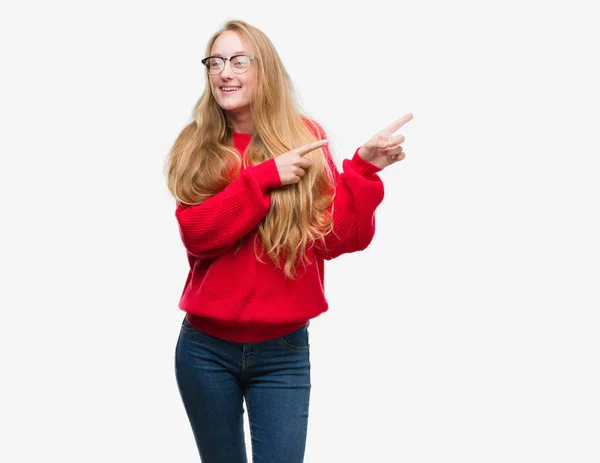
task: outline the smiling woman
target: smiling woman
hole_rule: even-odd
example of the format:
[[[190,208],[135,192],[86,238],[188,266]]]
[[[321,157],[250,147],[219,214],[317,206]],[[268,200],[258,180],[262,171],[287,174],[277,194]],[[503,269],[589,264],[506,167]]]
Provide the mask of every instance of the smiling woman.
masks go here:
[[[230,117],[236,114],[242,114],[249,109],[257,73],[255,68],[251,66],[256,57],[244,50],[244,45],[239,34],[232,30],[226,30],[217,37],[212,46],[209,57],[203,59],[202,62],[206,67],[210,77],[210,87],[214,97],[221,108],[230,112]]]
[[[343,159],[344,172],[339,172],[329,150],[324,131],[318,123],[300,112],[293,97],[292,82],[271,41],[262,31],[243,21],[230,21],[210,38],[202,62],[206,68],[206,88],[194,108],[193,119],[179,134],[168,156],[168,186],[176,201],[175,213],[190,268],[178,306],[185,312],[175,352],[176,377],[180,393],[203,462],[247,462],[243,431],[243,400],[248,411],[254,461],[303,462],[305,449],[310,395],[309,321],[328,310],[324,289],[324,260],[367,249],[375,233],[375,211],[385,195],[378,172],[403,158],[402,137],[391,135],[413,117],[406,115],[358,147],[351,159]]]

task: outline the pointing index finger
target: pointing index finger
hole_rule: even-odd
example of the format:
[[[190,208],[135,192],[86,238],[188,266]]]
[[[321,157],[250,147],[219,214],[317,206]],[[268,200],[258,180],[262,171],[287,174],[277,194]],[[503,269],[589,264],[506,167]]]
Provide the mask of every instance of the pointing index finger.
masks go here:
[[[321,147],[322,146],[326,145],[329,141],[327,139],[323,139],[303,146],[297,149],[296,151],[299,155],[303,157],[310,152]]]
[[[388,137],[390,136],[408,122],[414,118],[412,117],[414,117],[412,113],[408,113],[387,127],[382,133],[384,136]]]

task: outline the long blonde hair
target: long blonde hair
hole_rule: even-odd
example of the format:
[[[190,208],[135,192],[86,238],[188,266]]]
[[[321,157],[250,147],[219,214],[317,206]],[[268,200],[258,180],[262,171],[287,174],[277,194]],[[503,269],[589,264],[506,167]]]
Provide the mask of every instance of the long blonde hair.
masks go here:
[[[255,91],[250,105],[254,124],[251,140],[246,152],[249,165],[255,165],[321,138],[320,126],[300,113],[296,104],[292,82],[272,42],[262,31],[241,20],[230,20],[208,42],[205,56],[209,55],[215,40],[223,31],[234,31],[253,49],[256,60],[251,64],[257,66]],[[264,247],[258,253],[255,240],[255,255],[260,262],[263,249],[276,266],[284,271],[288,278],[295,278],[297,262],[310,263],[306,255],[307,248],[316,241],[321,239],[334,228],[328,209],[335,195],[333,167],[322,147],[306,155],[313,163],[298,183],[271,189],[271,208],[256,229]],[[206,72],[206,88],[194,108],[192,121],[179,134],[167,158],[167,182],[170,193],[182,204],[196,205],[221,191],[241,173],[242,159],[232,143],[233,128],[212,94],[208,75]],[[237,243],[237,253],[244,238]]]

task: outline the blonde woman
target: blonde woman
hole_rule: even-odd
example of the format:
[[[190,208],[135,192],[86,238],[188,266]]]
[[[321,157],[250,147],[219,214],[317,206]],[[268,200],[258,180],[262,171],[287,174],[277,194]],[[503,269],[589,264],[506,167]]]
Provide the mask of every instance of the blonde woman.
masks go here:
[[[360,146],[351,159],[343,160],[343,173],[339,173],[329,150],[322,126],[300,113],[294,101],[292,83],[271,41],[262,31],[243,21],[229,21],[209,39],[203,63],[206,67],[206,89],[194,108],[193,119],[178,136],[167,159],[168,188],[176,200],[176,217],[190,268],[178,307],[185,312],[177,344],[175,359],[176,380],[202,462],[247,462],[243,425],[243,400],[248,413],[254,463],[296,463],[304,460],[310,395],[309,321],[329,309],[324,290],[324,260],[366,249],[376,232],[374,214],[385,193],[378,172],[405,157],[401,144],[405,137],[392,135],[414,116],[408,114]]]

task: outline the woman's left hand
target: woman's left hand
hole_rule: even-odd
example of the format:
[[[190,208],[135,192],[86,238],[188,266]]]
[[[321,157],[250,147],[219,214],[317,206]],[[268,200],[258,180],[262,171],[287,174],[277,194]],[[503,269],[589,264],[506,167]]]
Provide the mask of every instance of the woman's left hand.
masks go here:
[[[401,145],[405,140],[404,135],[392,136],[392,134],[398,130],[414,117],[412,113],[408,113],[398,120],[374,136],[368,141],[360,147],[358,153],[365,161],[369,162],[382,169],[405,158],[405,154]]]

